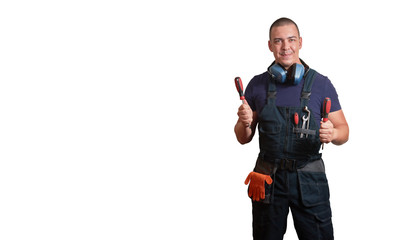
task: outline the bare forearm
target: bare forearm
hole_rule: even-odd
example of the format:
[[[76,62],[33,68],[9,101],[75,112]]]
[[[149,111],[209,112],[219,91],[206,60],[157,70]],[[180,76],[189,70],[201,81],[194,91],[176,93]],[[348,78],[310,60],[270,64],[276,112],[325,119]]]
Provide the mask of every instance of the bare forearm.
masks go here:
[[[239,143],[244,144],[249,143],[252,139],[254,134],[251,127],[245,127],[245,125],[239,120],[238,120],[234,128],[235,133],[238,141]]]
[[[335,127],[334,130],[332,143],[336,145],[341,145],[347,142],[348,141],[349,133],[349,128],[347,124],[346,125],[344,124],[345,125],[340,125]]]

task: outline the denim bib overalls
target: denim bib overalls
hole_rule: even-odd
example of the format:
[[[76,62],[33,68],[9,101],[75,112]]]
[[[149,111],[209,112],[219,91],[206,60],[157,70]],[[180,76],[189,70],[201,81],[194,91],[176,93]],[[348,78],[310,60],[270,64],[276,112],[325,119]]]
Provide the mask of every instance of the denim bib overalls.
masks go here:
[[[305,76],[303,89],[300,98],[300,105],[296,107],[276,107],[276,84],[272,78],[268,85],[267,104],[258,114],[259,120],[258,124],[260,151],[254,171],[271,176],[274,184],[266,185],[266,195],[264,200],[258,202],[253,200],[253,233],[254,239],[282,239],[286,230],[287,218],[290,207],[294,220],[295,228],[300,239],[333,239],[333,232],[331,220],[331,210],[329,200],[329,191],[323,162],[319,152],[321,145],[319,138],[319,131],[320,123],[316,122],[311,111],[309,121],[309,129],[302,128],[303,119],[308,113],[305,109],[308,105],[310,95],[316,72],[311,68]],[[294,116],[297,112],[300,122],[296,125]]]

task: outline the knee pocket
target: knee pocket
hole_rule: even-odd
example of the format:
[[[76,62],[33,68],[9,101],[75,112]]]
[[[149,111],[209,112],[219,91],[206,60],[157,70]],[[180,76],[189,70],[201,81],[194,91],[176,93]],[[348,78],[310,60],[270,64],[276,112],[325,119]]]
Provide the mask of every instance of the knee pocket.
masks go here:
[[[318,213],[315,214],[315,217],[319,225],[323,226],[331,224],[331,216],[332,218],[331,210],[332,209],[328,208],[329,209],[322,212]]]
[[[330,240],[334,239],[333,234],[333,228],[331,218],[332,216],[331,211],[330,209],[326,210],[326,211],[315,214],[316,222],[317,222],[317,226],[319,233],[319,239],[324,240]]]

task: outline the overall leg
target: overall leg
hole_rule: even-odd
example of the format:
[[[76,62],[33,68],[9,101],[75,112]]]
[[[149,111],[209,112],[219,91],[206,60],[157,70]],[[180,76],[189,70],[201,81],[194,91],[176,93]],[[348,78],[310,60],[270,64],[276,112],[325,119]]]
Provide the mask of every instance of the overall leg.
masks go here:
[[[287,196],[287,177],[285,171],[277,171],[274,180],[272,188],[271,187],[272,192],[265,194],[273,194],[272,198],[270,203],[252,201],[253,213],[253,240],[282,240],[287,228],[287,218],[289,211],[289,204]]]
[[[323,161],[319,160],[311,163],[295,172],[289,177],[291,180],[291,194],[290,207],[293,215],[294,225],[300,240],[330,240],[334,239],[333,234],[333,228],[331,218],[331,211],[329,199],[329,191],[328,184],[325,173]]]

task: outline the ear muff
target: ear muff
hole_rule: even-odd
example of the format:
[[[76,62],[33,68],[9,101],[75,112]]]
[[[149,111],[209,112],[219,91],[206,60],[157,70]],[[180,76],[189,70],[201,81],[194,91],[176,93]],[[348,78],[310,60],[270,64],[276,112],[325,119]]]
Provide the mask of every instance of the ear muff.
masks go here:
[[[281,65],[274,62],[268,69],[268,71],[271,75],[274,80],[280,83],[287,83],[295,85],[299,84],[303,78],[305,73],[305,69],[303,65],[295,63],[286,71],[284,67],[281,66]]]
[[[304,76],[305,70],[304,66],[300,64],[294,63],[288,70],[288,76],[287,74],[288,79],[287,81],[292,84],[294,85],[298,85],[300,83]]]
[[[285,83],[287,76],[287,72],[280,64],[276,64],[275,61],[268,69],[268,71],[271,75],[274,80],[280,83]]]

